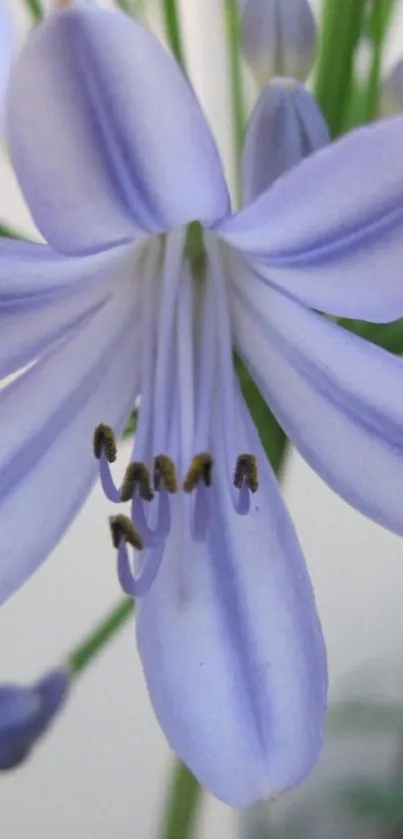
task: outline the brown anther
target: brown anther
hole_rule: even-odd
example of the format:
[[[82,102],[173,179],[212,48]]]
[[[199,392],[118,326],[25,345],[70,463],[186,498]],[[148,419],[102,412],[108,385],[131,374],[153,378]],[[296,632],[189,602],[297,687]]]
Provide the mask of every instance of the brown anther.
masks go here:
[[[154,495],[151,487],[149,471],[143,462],[131,462],[127,468],[124,477],[120,490],[120,497],[123,502],[131,500],[137,489],[141,499],[147,501],[153,501]]]
[[[127,516],[121,515],[114,517],[110,517],[109,522],[111,531],[112,541],[115,549],[118,549],[123,540],[134,548],[138,550],[142,550],[144,546],[141,537],[135,530],[130,519]]]
[[[115,462],[117,455],[117,449],[114,432],[110,427],[104,424],[99,424],[94,431],[93,442],[93,448],[95,457],[99,460],[103,452],[104,452],[109,463]]]
[[[202,481],[206,487],[210,487],[212,483],[212,473],[214,462],[210,453],[202,453],[194,457],[187,473],[183,485],[184,492],[190,493],[195,490],[199,483]]]
[[[167,456],[162,454],[154,458],[154,463],[153,482],[155,491],[159,492],[162,486],[170,493],[172,494],[176,493],[178,488],[177,484],[176,469],[174,462]]]
[[[244,483],[253,494],[259,489],[258,466],[256,456],[249,454],[241,454],[237,459],[234,475],[233,483],[236,488],[240,489]]]

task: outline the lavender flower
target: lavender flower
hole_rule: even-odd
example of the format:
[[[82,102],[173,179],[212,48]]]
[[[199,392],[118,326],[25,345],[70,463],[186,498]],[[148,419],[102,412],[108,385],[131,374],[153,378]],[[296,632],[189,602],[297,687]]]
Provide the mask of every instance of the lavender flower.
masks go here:
[[[36,570],[70,523],[93,484],[98,459],[104,489],[111,502],[131,501],[130,518],[118,511],[110,523],[123,590],[138,597],[137,631],[139,649],[154,709],[171,745],[206,787],[229,804],[243,806],[298,783],[314,764],[321,742],[326,700],[325,653],[312,590],[295,532],[234,376],[231,354],[236,348],[295,445],[330,486],[361,511],[398,533],[403,533],[402,471],[403,362],[340,328],[314,311],[383,322],[403,315],[402,119],[373,125],[315,153],[264,191],[267,175],[261,166],[263,193],[233,217],[219,157],[195,96],[170,56],[146,30],[123,15],[85,6],[54,14],[32,34],[15,67],[10,93],[9,134],[15,168],[33,215],[49,246],[4,240],[0,248],[0,377],[21,372],[0,394],[1,447],[0,464],[1,599],[6,599]],[[137,397],[142,398],[133,454],[121,488],[115,485],[110,467],[116,456],[116,440]],[[130,544],[137,549],[134,572],[129,556]]]
[[[10,15],[2,0],[0,0],[0,117],[3,117],[3,105],[10,71],[12,54],[14,43],[14,30]]]
[[[55,716],[59,713],[69,691],[69,675],[67,670],[55,670],[30,688],[11,685],[4,685],[0,687],[0,771],[14,768],[25,760],[35,744],[48,729]]]
[[[305,80],[313,66],[316,48],[316,23],[309,0],[241,0],[240,5],[242,17],[242,36],[244,56],[259,86],[264,87],[274,76],[287,76]]]

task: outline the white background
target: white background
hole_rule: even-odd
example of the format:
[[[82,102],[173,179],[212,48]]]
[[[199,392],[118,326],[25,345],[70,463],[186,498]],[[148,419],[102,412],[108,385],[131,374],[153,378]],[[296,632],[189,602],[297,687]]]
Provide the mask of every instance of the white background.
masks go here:
[[[81,681],[66,710],[47,739],[37,749],[31,761],[20,770],[0,779],[0,839],[133,839],[153,839],[172,757],[151,713],[136,652],[131,624]],[[332,691],[338,691],[346,675],[362,665],[388,659],[400,669],[403,647],[403,543],[362,518],[331,493],[295,454],[288,470],[285,492],[311,571],[328,646]],[[109,506],[97,488],[58,549],[33,579],[0,611],[0,680],[31,680],[58,661],[120,596],[106,527]],[[224,70],[216,0],[183,0],[195,83],[224,149],[228,146],[229,126],[225,116],[225,83],[220,87],[220,75]],[[31,224],[4,156],[1,160],[0,216],[29,231]],[[234,835],[233,814],[225,807],[209,799],[200,824],[200,837]],[[403,50],[403,28],[396,27],[390,58]],[[14,13],[22,1],[8,0]],[[206,68],[214,67],[214,73],[208,74]]]

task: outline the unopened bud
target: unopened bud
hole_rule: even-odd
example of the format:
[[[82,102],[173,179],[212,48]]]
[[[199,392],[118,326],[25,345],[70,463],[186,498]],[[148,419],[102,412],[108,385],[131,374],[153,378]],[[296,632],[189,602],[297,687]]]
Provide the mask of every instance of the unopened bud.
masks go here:
[[[264,87],[274,76],[286,76],[297,78],[303,81],[307,78],[313,66],[316,50],[316,22],[309,0],[245,0],[241,1],[242,27],[242,41],[244,56],[259,86]]]

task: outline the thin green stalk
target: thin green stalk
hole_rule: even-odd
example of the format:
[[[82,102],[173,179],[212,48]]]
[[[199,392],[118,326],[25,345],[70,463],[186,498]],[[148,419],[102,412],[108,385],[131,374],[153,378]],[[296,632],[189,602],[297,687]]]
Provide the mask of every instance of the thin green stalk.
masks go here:
[[[30,14],[35,23],[42,21],[44,15],[41,0],[25,0],[25,3]]]
[[[393,6],[389,0],[373,0],[371,12],[369,20],[369,34],[372,47],[372,59],[365,92],[363,116],[363,121],[368,122],[376,118],[378,112],[382,65],[382,61],[388,25]]]
[[[168,800],[160,832],[160,839],[188,839],[193,835],[202,796],[202,789],[194,777],[183,764],[176,760],[173,768]]]
[[[163,0],[163,10],[165,27],[167,39],[171,49],[177,60],[184,70],[185,67],[185,60],[182,40],[180,22],[176,0]]]
[[[134,608],[134,603],[132,599],[124,598],[119,603],[98,625],[78,647],[71,652],[67,659],[67,664],[71,671],[73,678],[75,678],[83,672],[87,668],[130,618],[133,614]]]
[[[240,173],[245,127],[246,123],[242,76],[241,36],[240,27],[239,0],[225,0],[225,10],[229,57],[232,104],[234,131],[236,177],[236,197],[239,205],[241,201]]]
[[[336,137],[342,132],[346,109],[350,98],[350,94],[354,81],[354,65],[356,49],[362,33],[366,0],[325,0],[322,25],[320,36],[320,43],[315,90],[317,100],[330,128],[331,136]]]

